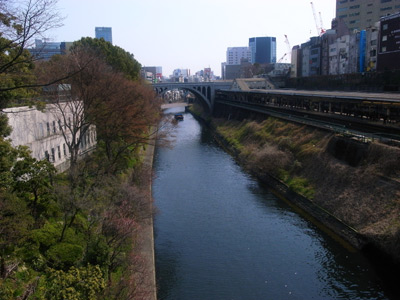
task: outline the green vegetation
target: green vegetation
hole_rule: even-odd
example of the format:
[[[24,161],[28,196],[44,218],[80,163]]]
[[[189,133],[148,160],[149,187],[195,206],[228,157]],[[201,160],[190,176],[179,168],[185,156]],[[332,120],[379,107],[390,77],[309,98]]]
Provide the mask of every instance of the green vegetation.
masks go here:
[[[38,87],[47,87],[42,92],[55,106],[60,119],[67,120],[70,116],[75,121],[60,127],[64,138],[71,156],[69,170],[62,174],[57,174],[55,168],[46,160],[41,161],[34,159],[26,146],[13,147],[7,137],[11,132],[5,114],[0,114],[0,299],[133,299],[140,288],[136,272],[143,269],[143,263],[137,249],[137,237],[141,230],[141,225],[152,213],[149,209],[149,189],[143,185],[148,182],[142,169],[142,151],[151,134],[148,129],[159,122],[160,104],[151,90],[139,80],[140,65],[131,54],[102,40],[84,39],[76,42],[70,54],[56,57],[47,62],[35,62],[25,49],[34,35],[56,26],[58,18],[51,10],[56,1],[52,0],[26,1],[18,14],[35,23],[25,22],[8,12],[14,9],[6,2],[0,4],[0,24],[3,30],[0,36],[0,109],[11,106],[14,100],[39,93]],[[96,126],[98,148],[89,156],[78,160],[85,132]],[[73,87],[60,102],[58,84]],[[34,105],[39,103],[32,99]]]
[[[14,3],[11,1],[1,1],[0,6],[0,109],[13,105],[16,100],[25,103],[27,99],[37,94],[36,88],[42,86],[37,83],[33,72],[35,67],[34,63],[35,59],[26,48],[30,47],[34,38],[42,35],[48,30],[59,26],[61,19],[55,11],[56,0],[37,0],[35,1],[19,1],[19,3]]]
[[[310,199],[314,198],[315,190],[314,185],[299,172],[303,163],[323,150],[323,135],[307,128],[304,126],[298,126],[273,118],[269,118],[260,123],[245,120],[241,122],[235,121],[227,121],[215,120],[217,131],[228,143],[230,147],[234,148],[238,153],[239,158],[249,170],[260,176],[267,173],[276,177],[288,185],[294,191]]]
[[[108,64],[113,67],[115,71],[122,72],[125,76],[125,77],[132,80],[136,80],[140,78],[140,73],[141,65],[134,59],[134,55],[117,46],[111,44],[103,39],[97,39],[86,37],[78,41],[74,42],[73,46],[71,47],[71,51],[75,51],[79,48],[87,49],[85,51],[93,51],[95,55],[103,57]]]

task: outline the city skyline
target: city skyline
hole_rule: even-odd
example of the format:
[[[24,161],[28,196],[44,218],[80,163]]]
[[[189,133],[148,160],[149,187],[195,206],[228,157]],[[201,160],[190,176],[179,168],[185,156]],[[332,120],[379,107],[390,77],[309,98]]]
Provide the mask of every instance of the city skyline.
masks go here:
[[[216,1],[206,0],[200,4],[196,1],[188,0],[173,0],[169,1],[155,0],[150,2],[135,0],[131,1],[116,0],[111,7],[108,1],[102,0],[96,1],[58,0],[59,13],[65,17],[64,26],[49,32],[48,37],[55,41],[73,41],[78,40],[82,37],[94,37],[94,30],[96,26],[112,27],[114,44],[132,53],[142,66],[162,66],[164,75],[169,76],[175,68],[190,69],[192,74],[210,67],[216,75],[221,75],[221,63],[226,61],[226,48],[231,47],[247,46],[250,37],[273,36],[277,38],[277,62],[287,51],[284,34],[287,34],[291,47],[305,42],[312,36],[317,35],[316,26],[309,0],[282,0],[278,2],[250,0],[245,3],[234,0],[220,0]],[[317,12],[321,12],[324,27],[329,28],[330,24],[336,13],[336,0],[314,0],[314,6]]]

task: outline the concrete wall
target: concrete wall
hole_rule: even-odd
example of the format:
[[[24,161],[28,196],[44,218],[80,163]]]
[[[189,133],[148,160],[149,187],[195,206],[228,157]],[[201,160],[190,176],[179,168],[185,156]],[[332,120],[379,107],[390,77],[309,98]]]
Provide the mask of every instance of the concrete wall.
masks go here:
[[[24,145],[30,148],[33,157],[39,160],[45,159],[49,159],[59,171],[63,171],[67,169],[69,165],[69,160],[70,154],[68,149],[67,142],[71,140],[71,135],[65,125],[59,109],[54,105],[47,105],[43,112],[34,108],[26,107],[19,107],[4,109],[4,111],[8,117],[9,123],[13,130],[9,138],[13,146]],[[91,126],[83,138],[80,153],[82,155],[95,148],[96,142],[96,131],[94,126]],[[73,122],[73,114],[65,104],[62,109],[66,111],[66,123]],[[65,139],[62,132],[66,134]]]

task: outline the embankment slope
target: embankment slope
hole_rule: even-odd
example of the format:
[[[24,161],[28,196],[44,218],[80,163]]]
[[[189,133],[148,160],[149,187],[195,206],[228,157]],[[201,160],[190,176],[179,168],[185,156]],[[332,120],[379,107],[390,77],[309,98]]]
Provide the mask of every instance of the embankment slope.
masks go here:
[[[363,143],[324,131],[271,118],[259,122],[246,120],[242,121],[219,119],[212,119],[211,124],[217,134],[235,155],[242,166],[262,180],[270,175],[286,185],[292,190],[308,199],[313,203],[322,208],[354,230],[363,237],[368,245],[372,245],[390,257],[396,262],[400,263],[400,149],[379,143]]]

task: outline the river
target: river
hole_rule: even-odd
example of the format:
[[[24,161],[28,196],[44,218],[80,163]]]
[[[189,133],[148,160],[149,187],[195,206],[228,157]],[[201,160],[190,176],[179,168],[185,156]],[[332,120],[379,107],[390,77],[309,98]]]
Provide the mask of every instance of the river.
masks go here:
[[[382,283],[365,257],[344,243],[338,242],[337,238],[327,234],[305,217],[299,214],[286,202],[278,198],[267,188],[262,186],[238,166],[233,158],[218,147],[207,128],[203,126],[186,112],[184,121],[177,124],[170,134],[173,147],[158,146],[155,153],[154,168],[153,194],[157,211],[154,222],[157,284],[158,288],[158,299],[189,300],[251,300],[322,299],[393,299],[385,291]],[[174,108],[166,112],[176,112],[182,109]]]

